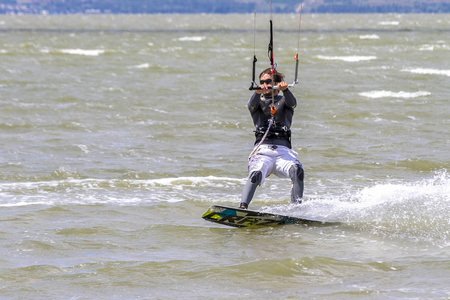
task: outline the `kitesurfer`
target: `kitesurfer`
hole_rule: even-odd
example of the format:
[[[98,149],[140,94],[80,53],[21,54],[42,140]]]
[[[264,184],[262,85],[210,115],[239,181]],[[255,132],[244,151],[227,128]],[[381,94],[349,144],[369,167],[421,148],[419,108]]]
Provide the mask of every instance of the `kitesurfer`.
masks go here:
[[[254,195],[257,186],[262,184],[265,178],[274,173],[278,177],[290,178],[292,182],[291,197],[291,203],[298,204],[302,202],[304,185],[304,172],[301,162],[297,159],[298,154],[291,149],[291,127],[294,110],[297,104],[297,100],[288,88],[287,84],[284,80],[284,75],[271,68],[269,68],[260,73],[260,84],[251,97],[247,105],[255,126],[256,148],[250,156],[248,165],[249,175],[242,194],[240,208],[247,209]],[[268,134],[261,143],[261,142],[269,126]],[[272,89],[273,86],[277,86],[277,89]],[[282,95],[278,92],[282,90]]]

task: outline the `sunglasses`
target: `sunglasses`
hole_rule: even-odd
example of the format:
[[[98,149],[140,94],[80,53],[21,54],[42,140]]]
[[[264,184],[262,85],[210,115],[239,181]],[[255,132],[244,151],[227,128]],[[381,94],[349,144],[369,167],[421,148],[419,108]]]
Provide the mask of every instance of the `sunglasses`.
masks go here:
[[[270,84],[272,81],[272,79],[268,79],[264,80],[260,80],[260,84]]]

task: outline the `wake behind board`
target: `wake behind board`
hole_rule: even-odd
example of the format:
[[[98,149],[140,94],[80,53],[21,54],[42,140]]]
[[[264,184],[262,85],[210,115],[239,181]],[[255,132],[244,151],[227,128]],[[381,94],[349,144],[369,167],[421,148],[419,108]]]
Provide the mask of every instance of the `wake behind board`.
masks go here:
[[[238,227],[263,226],[270,226],[288,224],[293,224],[328,225],[332,224],[326,222],[282,215],[243,209],[217,205],[213,205],[203,214],[202,218],[209,221],[229,226]]]

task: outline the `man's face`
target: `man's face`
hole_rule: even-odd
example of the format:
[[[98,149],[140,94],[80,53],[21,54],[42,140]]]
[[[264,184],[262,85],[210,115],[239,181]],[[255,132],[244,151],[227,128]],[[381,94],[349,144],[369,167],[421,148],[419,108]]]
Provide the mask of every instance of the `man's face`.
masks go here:
[[[260,78],[260,87],[264,89],[266,89],[268,90],[264,92],[264,94],[268,94],[272,92],[271,89],[267,89],[270,87],[272,87],[272,78],[270,74],[263,74]]]
[[[271,96],[272,94],[272,90],[274,96],[277,95],[278,91],[276,90],[268,89],[271,88],[273,86],[272,77],[270,74],[264,73],[260,78],[260,87],[264,90],[263,94],[266,96]]]

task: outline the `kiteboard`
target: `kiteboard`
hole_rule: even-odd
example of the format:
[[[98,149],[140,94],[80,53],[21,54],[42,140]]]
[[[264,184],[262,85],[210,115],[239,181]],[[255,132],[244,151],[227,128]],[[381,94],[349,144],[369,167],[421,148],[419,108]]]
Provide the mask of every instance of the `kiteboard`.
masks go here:
[[[208,209],[202,216],[203,219],[224,225],[235,227],[273,226],[276,225],[293,224],[316,225],[331,225],[332,223],[316,220],[295,217],[256,211],[252,210],[236,208],[218,205],[211,205]]]

